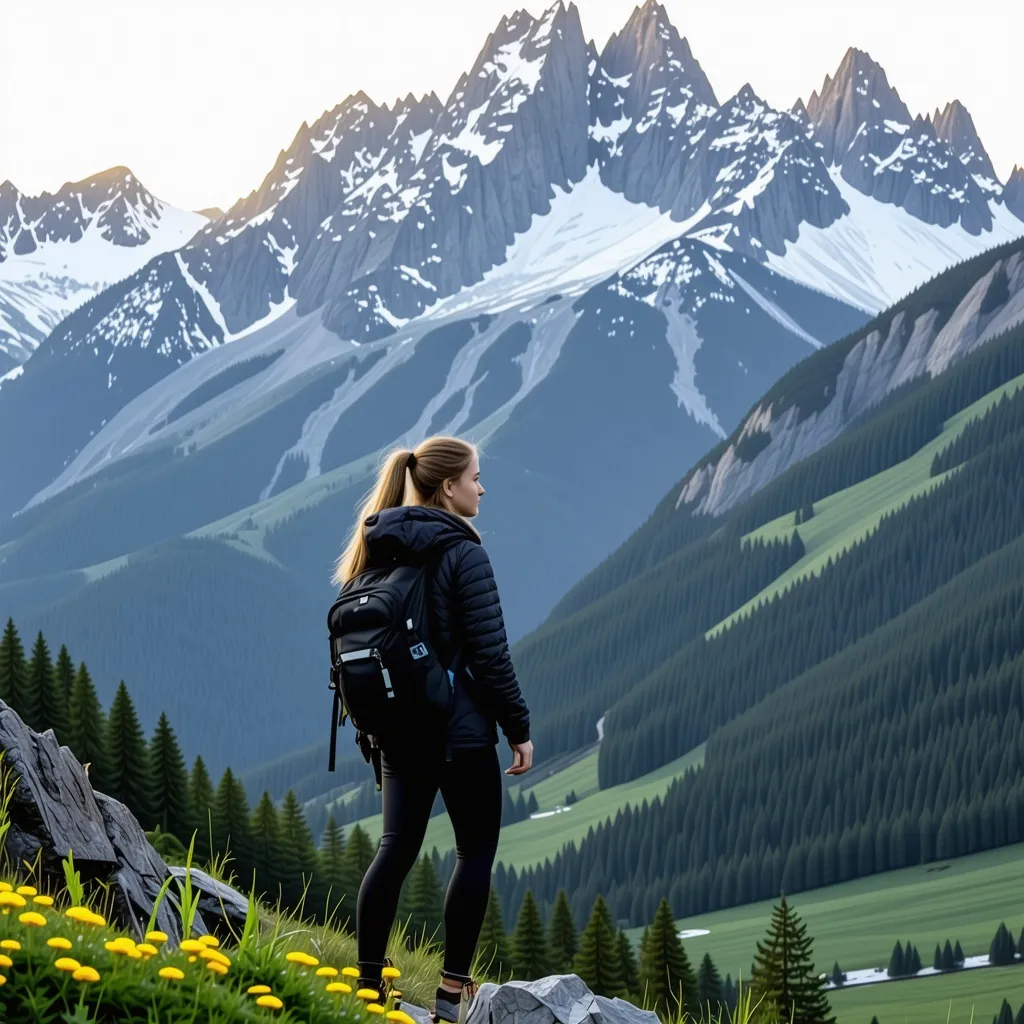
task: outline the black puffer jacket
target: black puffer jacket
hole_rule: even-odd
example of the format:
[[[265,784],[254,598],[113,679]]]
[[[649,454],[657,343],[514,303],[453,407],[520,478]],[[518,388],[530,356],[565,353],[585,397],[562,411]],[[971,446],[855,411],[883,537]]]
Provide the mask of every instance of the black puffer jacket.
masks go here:
[[[450,665],[461,652],[454,680],[454,702],[446,736],[450,749],[479,747],[497,743],[496,721],[511,744],[529,740],[529,713],[511,661],[498,593],[489,558],[479,539],[463,518],[441,509],[418,506],[399,506],[369,516],[363,525],[371,566],[386,564],[393,559],[418,561],[443,545],[445,549],[432,582],[429,607],[431,637],[443,664]]]

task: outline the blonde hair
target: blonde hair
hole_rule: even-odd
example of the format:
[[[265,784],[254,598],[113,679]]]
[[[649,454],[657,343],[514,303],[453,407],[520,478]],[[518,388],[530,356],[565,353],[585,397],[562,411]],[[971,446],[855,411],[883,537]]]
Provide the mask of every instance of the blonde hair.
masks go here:
[[[461,476],[477,453],[475,446],[459,438],[439,435],[425,439],[414,449],[398,449],[389,453],[379,471],[375,485],[361,507],[347,545],[336,563],[332,583],[338,587],[364,570],[368,564],[368,551],[364,535],[364,523],[368,517],[385,509],[408,505],[445,508],[443,483]]]

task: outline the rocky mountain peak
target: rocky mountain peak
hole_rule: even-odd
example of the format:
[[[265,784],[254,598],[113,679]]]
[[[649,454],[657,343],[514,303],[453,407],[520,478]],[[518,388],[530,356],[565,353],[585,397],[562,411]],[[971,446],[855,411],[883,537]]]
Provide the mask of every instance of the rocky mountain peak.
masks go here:
[[[959,157],[963,165],[975,176],[994,183],[998,181],[994,168],[977,132],[973,119],[966,107],[958,99],[947,103],[943,110],[936,109],[930,119],[937,137],[948,144]]]
[[[1015,165],[1003,189],[1002,200],[1010,211],[1021,220],[1024,221],[1024,167]]]

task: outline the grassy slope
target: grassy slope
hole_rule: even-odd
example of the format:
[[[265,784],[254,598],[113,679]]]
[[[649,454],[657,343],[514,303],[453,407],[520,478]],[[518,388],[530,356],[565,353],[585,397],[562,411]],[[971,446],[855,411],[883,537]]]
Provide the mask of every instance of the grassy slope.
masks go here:
[[[875,1015],[882,1024],[946,1024],[982,1024],[997,1016],[1004,998],[1010,1001],[1015,1014],[1024,1000],[1024,969],[1019,966],[972,970],[958,973],[861,986],[839,991],[829,991],[828,996],[838,1024],[866,1024]]]
[[[810,521],[797,527],[807,552],[804,557],[753,598],[707,633],[709,638],[762,603],[771,599],[799,580],[819,573],[830,558],[836,558],[875,529],[883,516],[898,509],[913,498],[940,484],[949,475],[929,476],[934,455],[952,443],[972,420],[980,417],[1006,394],[1011,395],[1024,385],[1023,375],[997,388],[947,421],[941,434],[910,458],[853,486],[837,492],[815,503],[815,515]],[[790,536],[794,528],[794,516],[790,513],[768,523],[745,537],[743,541],[760,539],[767,542]]]
[[[507,866],[519,866],[542,863],[546,857],[553,857],[566,842],[582,840],[590,827],[595,827],[627,805],[637,805],[663,793],[674,778],[703,763],[704,745],[647,775],[628,783],[602,791],[596,790],[597,752],[537,785],[535,792],[542,811],[562,802],[568,790],[575,788],[580,801],[569,811],[541,819],[528,819],[501,829],[497,858]],[[454,848],[454,838],[448,816],[443,814],[430,819],[423,846],[424,851],[436,847],[441,852]],[[375,844],[381,832],[381,815],[375,815],[360,822]],[[584,798],[580,787],[589,788],[590,796]]]
[[[815,967],[828,972],[837,960],[845,971],[887,965],[895,940],[910,941],[918,948],[925,966],[930,966],[936,942],[960,941],[967,956],[984,954],[1001,920],[1017,934],[1024,921],[1024,843],[950,861],[889,872],[797,895],[791,901],[814,941]],[[708,952],[723,974],[748,976],[756,942],[764,936],[771,914],[772,902],[760,902],[676,922],[681,929],[708,929],[711,934],[686,939],[684,943],[692,963]],[[638,942],[642,929],[632,929],[629,936]],[[985,970],[970,972],[982,976]]]

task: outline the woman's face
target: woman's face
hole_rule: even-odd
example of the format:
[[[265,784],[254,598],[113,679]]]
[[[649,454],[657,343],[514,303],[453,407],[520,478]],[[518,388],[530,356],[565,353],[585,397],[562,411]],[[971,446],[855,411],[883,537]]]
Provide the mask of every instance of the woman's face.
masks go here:
[[[478,455],[474,454],[468,466],[460,476],[445,481],[442,485],[444,502],[448,510],[464,517],[473,517],[478,514],[480,499],[485,492],[479,481],[480,475]]]

